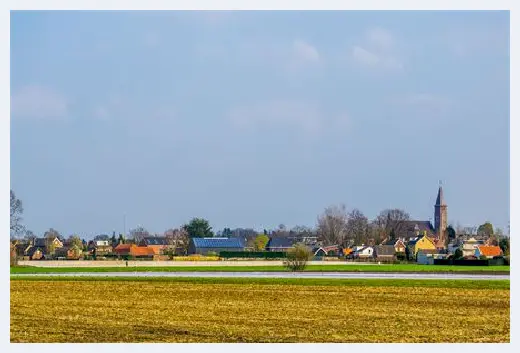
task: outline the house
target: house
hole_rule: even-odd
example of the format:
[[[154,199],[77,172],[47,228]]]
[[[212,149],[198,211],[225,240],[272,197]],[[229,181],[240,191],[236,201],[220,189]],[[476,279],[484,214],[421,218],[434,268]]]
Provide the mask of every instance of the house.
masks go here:
[[[219,253],[222,251],[244,251],[244,246],[239,238],[191,238],[188,248],[188,254],[198,254],[205,255],[210,252]]]
[[[337,245],[331,245],[333,246],[319,247],[312,250],[314,256],[326,256],[328,255],[341,256],[343,253],[342,249]]]
[[[130,254],[130,250],[133,244],[124,244],[120,243],[122,244],[118,244],[113,250],[114,253],[119,256],[129,256]]]
[[[409,241],[407,245],[410,255],[414,258],[416,258],[417,252],[420,250],[437,250],[436,246],[434,242],[430,237],[426,236],[419,236],[421,237],[414,238]]]
[[[402,253],[404,254],[406,250],[406,246],[404,242],[400,239],[390,239],[386,241],[381,245],[392,245],[394,248],[395,253]]]
[[[45,258],[45,248],[42,249],[42,247],[35,246],[31,246],[31,247],[27,252],[27,256],[28,256],[30,260],[40,260]]]
[[[356,246],[353,251],[351,255],[352,257],[357,258],[369,258],[374,256],[374,248],[370,246]]]
[[[374,257],[375,257],[379,260],[394,260],[395,256],[395,250],[394,245],[379,245],[374,247]]]
[[[296,239],[292,237],[271,237],[266,245],[266,251],[281,252],[285,252],[292,247],[297,244],[297,239]]]
[[[499,246],[487,246],[481,245],[477,247],[475,251],[475,255],[478,259],[479,258],[483,256],[487,258],[488,259],[490,259],[496,256],[501,256],[504,254]]]
[[[157,255],[153,248],[146,246],[138,246],[134,244],[120,244],[114,248],[113,252],[120,257],[143,258],[153,258],[154,255]]]
[[[98,256],[103,256],[114,253],[113,252],[113,248],[111,244],[110,240],[100,239],[96,239],[98,240],[93,240],[88,243],[88,250],[90,254]]]
[[[449,243],[447,249],[448,254],[455,254],[456,250],[460,248],[461,247],[460,244],[456,243]]]
[[[28,256],[28,253],[29,249],[33,246],[29,243],[24,243],[20,242],[14,245],[14,250],[17,256],[19,257],[23,257]]]
[[[147,246],[153,249],[158,255],[162,255],[169,245],[166,237],[144,237],[139,243],[140,246]]]
[[[434,260],[437,259],[443,259],[447,258],[448,255],[446,250],[432,249],[420,249],[417,253],[416,255],[416,259],[417,263],[422,264],[434,264]]]
[[[483,245],[483,240],[478,240],[473,237],[472,237],[467,240],[464,241],[462,247],[462,252],[464,257],[470,256],[474,256],[476,250],[479,245]]]
[[[64,247],[63,246],[63,242],[57,237],[54,237],[54,238],[47,240],[49,239],[43,238],[35,238],[34,240],[34,244],[32,245],[39,247],[46,247],[49,242],[49,241],[53,244],[55,249]]]

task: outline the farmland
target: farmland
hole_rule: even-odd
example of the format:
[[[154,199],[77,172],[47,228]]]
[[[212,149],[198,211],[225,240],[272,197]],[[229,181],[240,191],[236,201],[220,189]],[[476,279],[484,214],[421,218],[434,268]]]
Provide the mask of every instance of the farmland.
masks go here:
[[[50,279],[42,277],[29,279],[11,279],[11,342],[510,342],[509,281],[485,281],[333,280],[243,279],[113,279]]]

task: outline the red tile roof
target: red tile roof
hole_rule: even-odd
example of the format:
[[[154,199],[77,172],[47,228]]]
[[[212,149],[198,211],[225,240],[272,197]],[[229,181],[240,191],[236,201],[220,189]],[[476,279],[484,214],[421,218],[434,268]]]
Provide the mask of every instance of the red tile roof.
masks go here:
[[[489,257],[499,256],[502,255],[502,251],[499,246],[479,246],[478,248],[481,255],[483,255]]]

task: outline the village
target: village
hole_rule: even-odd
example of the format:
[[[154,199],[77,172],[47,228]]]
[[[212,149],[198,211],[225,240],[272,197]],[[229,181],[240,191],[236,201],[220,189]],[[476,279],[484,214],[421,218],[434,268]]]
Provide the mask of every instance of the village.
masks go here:
[[[494,233],[491,225],[487,222],[477,228],[475,234],[457,233],[452,226],[447,226],[447,206],[444,200],[443,189],[440,185],[435,204],[435,225],[428,221],[417,221],[406,219],[396,219],[395,212],[388,212],[385,227],[378,242],[373,238],[363,238],[367,242],[356,243],[356,237],[352,237],[339,243],[334,243],[334,237],[322,235],[326,232],[333,233],[337,215],[326,214],[320,231],[313,231],[308,229],[284,230],[282,225],[279,230],[258,233],[251,229],[234,231],[226,229],[214,237],[206,220],[195,218],[187,225],[178,229],[169,230],[162,234],[151,235],[142,228],[133,230],[131,239],[126,239],[124,234],[103,234],[95,236],[93,240],[87,241],[75,235],[65,239],[51,230],[41,238],[35,237],[11,240],[11,258],[15,261],[71,260],[147,260],[154,261],[177,260],[219,260],[284,259],[289,250],[300,244],[308,249],[311,260],[341,260],[357,262],[436,264],[443,265],[509,265],[509,237]]]

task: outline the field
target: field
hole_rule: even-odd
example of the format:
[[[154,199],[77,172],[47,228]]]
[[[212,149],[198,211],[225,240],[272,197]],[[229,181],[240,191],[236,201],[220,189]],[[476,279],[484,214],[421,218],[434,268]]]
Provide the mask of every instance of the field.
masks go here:
[[[27,266],[11,267],[11,274],[22,273],[41,273],[74,272],[162,272],[169,271],[174,272],[193,271],[242,272],[260,271],[265,272],[286,271],[285,267],[278,265],[272,265],[268,266],[264,265],[232,266],[220,266],[216,264],[209,266],[159,266],[113,267],[73,267],[74,262],[70,261],[70,267],[37,267]],[[510,266],[453,266],[431,265],[407,264],[383,264],[379,265],[353,264],[345,264],[339,265],[336,264],[332,265],[308,265],[305,271],[312,272],[460,272],[473,273],[480,272],[509,274],[510,270]]]
[[[11,342],[510,342],[509,281],[367,280],[215,279],[113,279],[50,279],[42,277],[29,279],[11,279]]]

